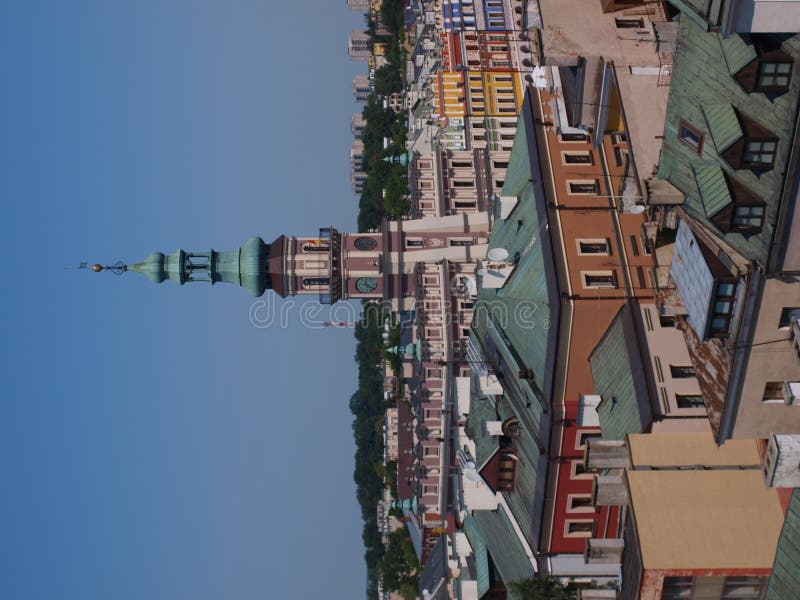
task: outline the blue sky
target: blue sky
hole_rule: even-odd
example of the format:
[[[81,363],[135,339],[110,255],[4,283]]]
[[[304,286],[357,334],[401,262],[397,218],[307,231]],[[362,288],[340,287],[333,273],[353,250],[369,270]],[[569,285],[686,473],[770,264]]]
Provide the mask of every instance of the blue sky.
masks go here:
[[[314,234],[319,226],[353,229],[358,205],[348,183],[349,120],[357,109],[350,91],[352,77],[366,67],[347,61],[347,32],[363,25],[362,15],[347,10],[345,1],[279,2],[248,0],[4,0],[0,5],[0,71],[3,77],[0,176],[4,211],[2,246],[7,262],[2,289],[2,374],[5,387],[0,409],[0,597],[12,599],[266,598],[363,597],[365,582],[360,520],[352,477],[354,451],[347,400],[356,387],[352,331],[305,329],[293,315],[288,328],[255,329],[247,317],[253,298],[235,286],[157,286],[133,273],[120,277],[64,269],[81,261],[137,261],[152,251],[230,249],[256,234],[269,242],[281,233]]]

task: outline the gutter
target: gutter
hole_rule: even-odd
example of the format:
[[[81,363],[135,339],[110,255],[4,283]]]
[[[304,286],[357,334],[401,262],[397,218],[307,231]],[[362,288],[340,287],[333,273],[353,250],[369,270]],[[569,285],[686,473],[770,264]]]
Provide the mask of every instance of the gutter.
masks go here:
[[[793,142],[787,161],[788,166],[779,198],[779,205],[775,228],[774,228],[766,262],[765,275],[770,276],[781,272],[777,269],[785,261],[786,247],[790,237],[793,218],[800,218],[800,214],[791,214],[791,208],[799,209],[794,202],[790,201],[793,192],[797,195],[798,187],[798,153],[800,153],[800,100],[798,100],[795,114],[793,132]]]
[[[754,269],[750,274],[744,309],[740,323],[738,334],[733,339],[737,341],[731,359],[730,374],[718,430],[715,434],[717,444],[722,445],[728,439],[732,437],[737,414],[739,409],[746,368],[748,363],[758,314],[760,308],[764,282],[764,278],[760,272]]]

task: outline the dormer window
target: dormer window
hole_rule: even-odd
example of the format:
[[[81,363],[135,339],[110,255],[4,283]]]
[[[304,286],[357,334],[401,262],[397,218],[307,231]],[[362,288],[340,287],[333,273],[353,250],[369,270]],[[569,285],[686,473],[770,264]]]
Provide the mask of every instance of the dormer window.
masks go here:
[[[783,93],[788,91],[792,68],[792,62],[784,62],[764,61],[759,63],[758,74],[756,86],[758,91],[765,92],[778,92]]]
[[[742,164],[744,167],[753,168],[758,168],[771,167],[774,165],[777,142],[774,140],[746,140]]]
[[[695,152],[700,155],[703,147],[704,137],[700,131],[685,121],[680,122],[678,136],[680,141],[687,145]]]
[[[759,231],[763,228],[763,224],[765,209],[765,205],[735,205],[731,221],[731,231]]]

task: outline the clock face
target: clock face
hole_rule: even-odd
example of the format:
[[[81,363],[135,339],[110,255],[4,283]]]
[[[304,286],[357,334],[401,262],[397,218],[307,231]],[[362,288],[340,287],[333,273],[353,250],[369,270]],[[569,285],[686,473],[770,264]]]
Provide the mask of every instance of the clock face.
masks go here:
[[[375,291],[378,285],[377,280],[372,277],[362,277],[358,279],[357,278],[355,286],[358,292],[363,293],[371,293]]]
[[[360,237],[356,239],[354,244],[356,249],[365,251],[374,249],[377,245],[377,241],[373,238],[369,237]]]

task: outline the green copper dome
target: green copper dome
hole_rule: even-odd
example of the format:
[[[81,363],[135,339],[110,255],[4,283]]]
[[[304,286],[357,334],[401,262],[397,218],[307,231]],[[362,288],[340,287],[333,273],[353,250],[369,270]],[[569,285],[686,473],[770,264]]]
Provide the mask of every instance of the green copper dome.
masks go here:
[[[190,253],[180,250],[168,255],[158,252],[153,252],[144,260],[131,265],[128,269],[142,274],[155,283],[171,280],[181,285],[188,282],[204,281],[209,283],[226,282],[239,285],[257,297],[271,287],[268,270],[269,254],[269,246],[260,237],[253,237],[237,250],[219,252],[212,250],[205,253]]]

